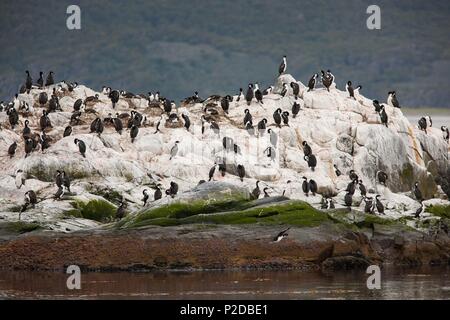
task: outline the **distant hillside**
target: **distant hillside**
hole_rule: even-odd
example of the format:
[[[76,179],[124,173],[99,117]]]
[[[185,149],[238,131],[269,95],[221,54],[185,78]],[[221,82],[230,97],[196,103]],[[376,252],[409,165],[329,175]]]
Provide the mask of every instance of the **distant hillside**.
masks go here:
[[[36,79],[39,71],[52,69],[59,80],[79,81],[97,89],[104,85],[126,89],[135,93],[160,90],[165,96],[178,100],[197,90],[204,96],[214,93],[234,93],[248,83],[258,81],[262,87],[274,82],[281,55],[286,54],[289,60],[289,72],[305,83],[313,72],[330,68],[337,77],[338,86],[342,88],[348,79],[362,85],[365,96],[385,100],[387,91],[396,90],[402,105],[448,107],[450,98],[450,49],[448,40],[450,27],[450,2],[414,0],[390,1],[377,1],[382,11],[382,30],[371,31],[366,28],[366,9],[373,1],[359,0],[337,1],[319,0],[315,1],[287,0],[281,2],[264,0],[230,1],[209,0],[169,1],[158,0],[114,1],[75,1],[82,8],[82,31],[69,31],[66,27],[66,8],[71,2],[50,0],[31,5],[29,1],[1,0],[0,5],[2,31],[0,35],[0,99],[9,99],[24,80],[26,68],[32,71]]]

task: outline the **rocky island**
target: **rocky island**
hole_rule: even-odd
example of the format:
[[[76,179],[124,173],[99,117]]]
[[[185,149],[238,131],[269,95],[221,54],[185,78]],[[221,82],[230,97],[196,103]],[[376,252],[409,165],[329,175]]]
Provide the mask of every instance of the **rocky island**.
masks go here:
[[[450,239],[448,233],[450,218],[450,182],[449,147],[441,129],[425,124],[425,130],[409,122],[398,107],[366,98],[356,90],[352,95],[335,87],[334,80],[326,87],[306,85],[281,71],[273,86],[264,92],[255,84],[233,96],[211,96],[203,101],[197,94],[177,104],[157,94],[141,95],[104,88],[100,93],[79,84],[64,82],[25,89],[9,104],[1,104],[0,121],[0,269],[60,270],[73,263],[91,271],[132,270],[267,268],[332,269],[350,269],[385,263],[413,265],[450,263]]]

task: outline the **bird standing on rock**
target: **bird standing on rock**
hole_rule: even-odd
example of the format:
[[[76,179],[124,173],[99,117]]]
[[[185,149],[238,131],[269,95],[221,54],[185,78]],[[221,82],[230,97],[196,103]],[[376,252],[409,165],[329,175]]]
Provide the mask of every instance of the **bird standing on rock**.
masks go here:
[[[273,114],[273,118],[276,125],[281,128],[281,122],[282,118],[281,117],[282,111],[279,107]]]
[[[243,182],[245,175],[246,174],[244,166],[240,164],[238,164],[237,168],[237,172],[239,177],[241,181],[242,182]]]
[[[30,73],[27,69],[26,73],[27,75],[25,85],[26,89],[29,90],[32,88],[32,79],[30,75]]]
[[[317,164],[317,160],[315,156],[316,155],[311,154],[310,156],[304,156],[304,160],[308,163],[308,166],[312,169],[310,170],[315,171],[315,168]]]
[[[256,181],[256,186],[251,193],[251,197],[253,200],[257,200],[259,197],[261,192],[259,186],[260,181],[258,181],[260,180]]]
[[[268,132],[270,136],[270,140],[271,144],[275,147],[277,147],[278,136],[277,135],[272,129],[268,129]]]
[[[112,108],[114,109],[119,100],[120,96],[120,92],[118,90],[114,90],[109,93],[109,97],[112,103]]]
[[[282,62],[280,64],[279,68],[278,72],[279,70],[279,75],[281,75],[285,73],[287,69],[287,59],[286,55],[284,56],[283,57]]]
[[[171,149],[170,153],[171,155],[169,160],[173,160],[171,159],[176,156],[178,152],[178,147],[179,141],[175,141],[175,144]]]
[[[131,128],[130,132],[131,142],[134,143],[135,139],[137,136],[139,132],[139,130],[138,126],[134,125]]]
[[[373,204],[373,198],[371,197],[364,197],[363,199],[365,203],[364,211],[365,213],[369,213],[373,214],[374,207]]]
[[[244,118],[243,122],[245,126],[248,122],[252,123],[252,116],[249,110],[250,109],[245,109],[244,112]]]
[[[162,198],[162,192],[160,188],[158,187],[160,186],[156,186],[154,194],[154,201],[158,200]]]
[[[143,206],[145,206],[146,205],[149,198],[148,190],[146,189],[144,189],[143,192],[143,197],[142,202],[143,200]]]
[[[318,76],[318,74],[316,73],[309,79],[308,84],[308,88],[307,92],[309,92],[315,89],[316,81],[316,80]]]
[[[423,197],[422,193],[419,187],[419,183],[417,181],[414,185],[414,194],[417,201],[422,202],[424,200]]]
[[[254,85],[250,84],[248,86],[247,92],[245,97],[246,99],[247,105],[250,106],[251,104],[252,98],[253,100],[254,94],[253,86]]]
[[[295,101],[292,107],[292,110],[293,118],[297,118],[296,117],[300,110],[300,104],[299,104],[296,102]]]
[[[43,73],[41,70],[39,73],[39,79],[37,80],[37,84],[39,88],[42,88],[44,85]]]
[[[441,126],[441,130],[443,135],[444,140],[448,143],[449,141],[449,136],[450,138],[449,131],[448,127],[444,126]]]
[[[85,151],[86,153],[86,146],[84,142],[85,141],[83,141],[79,139],[74,139],[74,143],[78,146],[79,150],[79,151],[84,158],[86,158]]]
[[[421,117],[418,121],[418,128],[423,131],[424,131],[426,135],[427,133],[427,122],[425,118],[426,117]]]
[[[289,126],[289,113],[288,111],[284,111],[281,116],[283,121],[284,125]]]
[[[115,218],[118,220],[122,220],[120,219],[124,218],[125,214],[126,203],[122,201],[121,201],[117,209]]]
[[[65,129],[63,135],[63,137],[66,137],[71,135],[72,131],[72,128],[69,124]]]
[[[376,198],[376,206],[377,210],[379,213],[384,215],[384,206],[380,200],[379,201],[380,195],[377,195]]]
[[[345,206],[350,207],[352,206],[352,194],[348,192],[345,196],[344,199]]]
[[[296,82],[291,82],[290,85],[293,91],[293,94],[295,98],[296,101],[298,98],[300,88],[298,83]]]
[[[10,157],[11,159],[14,156],[17,148],[17,142],[13,142],[9,147],[8,150],[8,154]]]
[[[49,86],[54,84],[54,77],[53,79],[54,72],[52,71],[50,71],[46,79],[46,81],[45,86]]]
[[[304,156],[310,156],[312,154],[312,150],[308,143],[306,142],[308,141],[303,141],[302,144],[303,148]]]
[[[387,127],[388,127],[388,117],[384,106],[382,106],[381,105],[379,114],[381,122],[381,123]]]
[[[304,193],[307,197],[309,196],[310,186],[306,177],[304,176],[302,177],[304,180],[302,184],[302,189]]]
[[[168,195],[172,197],[173,198],[175,197],[178,191],[178,184],[172,181],[171,180],[169,189],[166,190],[166,195]]]
[[[396,91],[392,91],[388,93],[387,104],[392,107],[397,108],[401,108],[396,96]]]

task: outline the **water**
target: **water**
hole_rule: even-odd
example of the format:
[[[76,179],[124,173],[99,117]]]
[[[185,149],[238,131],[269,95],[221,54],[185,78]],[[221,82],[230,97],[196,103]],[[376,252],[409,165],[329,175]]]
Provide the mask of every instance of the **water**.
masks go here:
[[[329,274],[319,272],[281,271],[226,271],[139,273],[90,273],[82,274],[82,290],[67,290],[66,285],[67,275],[63,273],[41,272],[20,272],[14,271],[0,272],[0,298],[7,299],[199,299],[360,299],[450,299],[450,270],[446,268],[408,269],[387,268],[382,270],[381,280],[382,290],[369,290],[366,286],[367,273],[361,272],[342,272]]]

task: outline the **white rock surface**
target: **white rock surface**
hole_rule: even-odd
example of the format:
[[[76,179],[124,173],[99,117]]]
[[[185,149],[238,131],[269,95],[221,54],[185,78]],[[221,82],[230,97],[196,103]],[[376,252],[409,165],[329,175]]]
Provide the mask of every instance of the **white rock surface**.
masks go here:
[[[161,133],[154,134],[160,112],[151,112],[145,99],[120,99],[114,111],[108,97],[100,93],[100,101],[86,108],[94,111],[83,113],[81,125],[74,126],[71,137],[62,138],[62,133],[69,122],[74,102],[97,93],[81,85],[71,92],[59,97],[63,112],[50,113],[53,128],[47,134],[53,138],[50,148],[44,152],[36,151],[26,158],[21,133],[25,118],[21,116],[19,126],[11,131],[5,111],[0,113],[0,153],[0,219],[17,220],[17,206],[23,204],[24,192],[33,189],[42,201],[33,209],[29,209],[21,216],[25,220],[53,220],[58,231],[66,227],[58,227],[61,214],[71,208],[70,202],[78,196],[93,197],[92,190],[114,190],[128,201],[128,211],[132,212],[142,207],[142,191],[149,188],[151,201],[154,193],[150,186],[159,182],[165,190],[171,181],[178,182],[181,193],[191,190],[202,180],[208,180],[208,173],[217,157],[225,158],[229,170],[239,163],[245,166],[247,176],[242,183],[237,176],[227,173],[223,178],[217,170],[213,179],[244,187],[251,191],[255,186],[256,180],[262,180],[261,189],[267,185],[270,195],[280,195],[284,189],[291,198],[305,200],[318,207],[321,199],[320,195],[306,197],[301,190],[302,176],[316,180],[320,190],[334,196],[337,208],[343,206],[344,190],[349,182],[348,173],[353,168],[367,188],[379,193],[389,216],[410,215],[417,209],[419,203],[408,196],[416,180],[420,181],[429,198],[440,196],[430,169],[430,160],[440,175],[448,173],[448,146],[438,128],[429,129],[427,136],[409,122],[399,109],[386,106],[389,122],[388,128],[382,125],[369,99],[357,94],[356,101],[347,97],[347,93],[333,87],[329,93],[322,87],[308,93],[299,81],[301,110],[294,120],[291,109],[295,100],[290,87],[286,98],[279,95],[283,82],[297,81],[290,75],[282,75],[275,85],[274,93],[264,97],[264,105],[253,101],[249,108],[245,101],[231,102],[228,116],[224,114],[218,102],[219,115],[216,120],[220,127],[220,137],[207,127],[205,133],[201,135],[201,118],[204,106],[197,104],[172,110],[181,117],[181,113],[189,114],[192,129],[161,127]],[[110,114],[128,112],[135,109],[147,116],[146,124],[141,127],[135,142],[131,143],[129,131],[124,129],[121,136],[112,127],[106,125],[101,137],[89,133],[90,122],[97,116],[103,119]],[[262,118],[268,119],[268,126],[278,134],[275,162],[262,153],[270,146],[269,133],[251,137],[244,128],[243,120],[245,108],[250,109],[255,127]],[[54,181],[56,170],[65,170],[72,179],[72,193],[59,202],[51,197],[57,190]],[[19,95],[19,99],[34,105],[34,115],[29,117],[31,130],[38,133],[39,118],[42,112],[37,100],[40,90],[34,89],[31,93]],[[311,170],[303,158],[302,141],[308,142],[317,158],[315,171]],[[290,112],[289,126],[275,127],[272,115],[277,108]],[[231,137],[241,149],[241,154],[223,151],[222,140],[224,136]],[[28,176],[25,186],[18,190],[13,182],[17,169],[23,170]],[[375,174],[379,169],[389,174],[388,189],[376,183]],[[86,158],[82,157],[73,141],[76,137],[87,144]],[[73,224],[80,228],[96,226],[93,222],[73,218]],[[11,160],[7,154],[8,148],[15,140],[19,144],[16,153]],[[170,161],[170,150],[176,140],[180,141],[178,154]],[[342,176],[336,177],[334,163],[341,170]],[[361,198],[357,190],[354,203],[361,203]],[[52,87],[46,90],[50,97]]]

